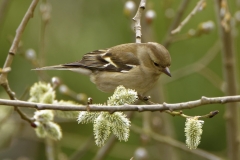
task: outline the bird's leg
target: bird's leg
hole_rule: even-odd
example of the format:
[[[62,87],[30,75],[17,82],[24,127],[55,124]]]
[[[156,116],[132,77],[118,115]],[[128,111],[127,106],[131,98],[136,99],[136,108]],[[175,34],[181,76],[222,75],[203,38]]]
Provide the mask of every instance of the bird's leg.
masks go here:
[[[139,100],[140,100],[147,104],[157,104],[149,100],[152,98],[150,96],[146,96],[140,95],[138,93],[138,96]]]

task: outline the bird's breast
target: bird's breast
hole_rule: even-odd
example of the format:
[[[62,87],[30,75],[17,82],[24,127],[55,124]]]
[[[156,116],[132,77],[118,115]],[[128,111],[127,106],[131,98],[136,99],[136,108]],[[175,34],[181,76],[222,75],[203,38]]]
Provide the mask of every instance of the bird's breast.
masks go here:
[[[148,91],[155,85],[158,80],[159,76],[159,74],[153,75],[147,75],[143,73],[139,74],[129,74],[129,72],[125,73],[117,72],[96,72],[90,75],[90,80],[94,83],[96,84],[97,88],[104,92],[112,92],[120,85],[122,85],[127,88],[133,89],[139,93],[140,94],[142,94]]]

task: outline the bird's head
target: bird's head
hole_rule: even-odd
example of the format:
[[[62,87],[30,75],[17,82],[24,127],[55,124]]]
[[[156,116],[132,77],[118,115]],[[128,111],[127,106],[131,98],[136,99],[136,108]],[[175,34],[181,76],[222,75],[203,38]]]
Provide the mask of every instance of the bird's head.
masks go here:
[[[154,68],[157,73],[164,73],[169,76],[171,77],[171,74],[169,68],[171,64],[171,59],[170,55],[168,51],[163,45],[153,42],[148,42],[149,48],[152,50],[149,53],[150,58],[152,67]]]

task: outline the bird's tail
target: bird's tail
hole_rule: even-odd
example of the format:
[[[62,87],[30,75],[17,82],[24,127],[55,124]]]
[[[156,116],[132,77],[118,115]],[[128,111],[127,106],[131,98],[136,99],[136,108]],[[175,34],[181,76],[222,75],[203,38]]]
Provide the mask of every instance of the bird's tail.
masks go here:
[[[66,66],[60,65],[55,65],[53,66],[49,66],[43,67],[32,69],[33,70],[69,70],[70,68]]]
[[[70,66],[66,65],[56,65],[52,66],[48,66],[39,68],[31,69],[34,70],[38,70],[36,71],[45,70],[68,70],[79,73],[85,75],[89,75],[93,72],[90,70],[85,68],[77,67]]]

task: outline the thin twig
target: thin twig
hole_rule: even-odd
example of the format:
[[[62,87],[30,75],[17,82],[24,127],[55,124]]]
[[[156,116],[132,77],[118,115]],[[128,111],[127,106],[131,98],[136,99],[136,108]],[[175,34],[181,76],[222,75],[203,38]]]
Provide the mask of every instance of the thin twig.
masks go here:
[[[182,27],[191,19],[193,15],[195,15],[198,10],[202,7],[204,2],[206,1],[204,0],[200,0],[194,8],[190,13],[180,24],[177,28],[171,31],[171,34],[175,34],[181,31]]]
[[[169,48],[172,43],[172,40],[173,36],[171,33],[172,30],[177,27],[178,23],[179,24],[182,17],[190,1],[191,0],[182,0],[177,10],[174,18],[171,23],[171,24],[168,28],[168,30],[164,40],[162,43],[167,49]],[[165,125],[161,125],[161,130],[158,130],[158,132],[163,134],[166,135],[174,136],[175,131],[174,131],[172,123],[169,120],[170,117],[169,117],[165,115],[161,115],[162,119],[163,120]],[[161,145],[162,147],[160,155],[162,153],[171,159],[179,159],[179,158],[175,150],[171,146]],[[153,96],[154,101],[158,100],[158,101],[162,102],[164,98],[163,89],[164,88],[162,83],[160,84],[158,84],[153,91],[154,91],[159,94],[153,94],[152,98]],[[160,97],[159,95],[160,93]],[[160,85],[162,86],[159,86]]]
[[[165,112],[173,116],[180,116],[186,118],[196,117],[196,116],[190,116],[183,114],[183,112],[182,111],[176,112],[178,111],[170,111],[166,110]],[[219,112],[217,109],[216,111],[212,111],[209,113],[205,115],[199,116],[197,116],[199,118],[212,118],[218,114]]]
[[[223,104],[227,103],[240,102],[240,95],[236,95],[238,96],[230,96],[216,97],[210,98],[202,96],[201,99],[192,101],[177,103],[172,104],[168,104],[164,102],[163,104],[145,105],[126,105],[128,104],[121,106],[110,106],[102,105],[104,106],[94,105],[89,105],[89,111],[107,111],[113,113],[113,112],[122,111],[140,111],[138,112],[147,111],[159,111],[170,110],[170,111],[186,109],[190,109],[209,104]],[[68,105],[50,104],[46,104],[29,102],[17,100],[12,100],[0,99],[0,105],[15,106],[29,108],[34,108],[38,110],[43,110],[48,109],[52,110],[71,111],[87,111],[87,107],[84,105]]]
[[[42,1],[41,5],[40,5],[41,21],[40,39],[39,46],[39,60],[40,66],[44,66],[45,62],[44,63],[45,57],[45,41],[46,37],[45,39],[46,28],[51,16],[50,13],[51,15],[50,11],[51,13],[51,7],[50,3],[46,1]]]
[[[141,0],[140,5],[139,3],[139,7],[136,14],[133,19],[135,21],[134,30],[135,28],[136,38],[136,43],[141,43],[141,35],[142,37],[141,28],[141,17],[142,13],[145,8],[146,4],[146,0]]]
[[[14,106],[15,111],[19,114],[22,119],[30,123],[30,125],[34,125],[33,124],[32,122],[34,121],[30,118],[26,116],[28,115],[26,115],[16,106]],[[17,99],[14,92],[12,91],[11,90],[8,84],[9,83],[5,84],[2,84],[2,86],[8,94],[10,98],[10,99],[14,100],[18,100]]]
[[[222,91],[223,93],[224,89],[224,85],[225,83],[220,76],[218,76],[216,72],[215,72],[209,68],[205,66],[206,67],[202,68],[203,69],[197,72],[204,77],[214,86],[218,89]]]
[[[45,138],[45,152],[47,159],[48,160],[56,160],[57,158],[56,154],[54,153],[56,153],[56,149],[57,147],[55,146],[55,142],[54,140],[49,138]]]
[[[78,160],[83,158],[83,157],[92,146],[93,146],[94,142],[94,138],[95,137],[91,136],[82,144],[81,144],[80,148],[75,151],[70,157],[69,160]]]
[[[29,122],[30,125],[34,127],[35,127],[33,121],[34,123],[34,119],[29,118],[26,114],[25,114],[17,107],[14,108],[16,112],[20,115],[21,119],[25,120],[25,121]]]
[[[9,67],[5,67],[7,68],[2,68],[4,69],[0,68],[0,74],[3,73],[10,72],[11,70],[11,68]]]
[[[6,83],[2,83],[1,86],[3,87],[10,98],[10,99],[15,100],[17,99],[15,94],[11,89],[8,82]]]
[[[11,108],[6,111],[4,111],[4,115],[2,112],[2,116],[3,115],[5,116],[1,118],[0,121],[0,129],[2,129],[3,124],[5,124],[7,120],[8,120],[12,113],[12,108]]]
[[[11,46],[6,60],[3,68],[6,68],[11,66],[13,59],[13,58],[16,53],[21,37],[26,26],[31,17],[33,17],[34,10],[39,0],[33,0],[28,9],[19,26],[16,31],[16,34],[14,38],[13,42]],[[7,83],[7,73],[2,73],[0,76],[0,84]]]
[[[28,122],[29,122],[30,125],[34,127],[34,123],[33,125],[34,120],[30,118],[19,109],[18,106],[14,106],[15,111],[19,114],[22,119]],[[8,83],[4,83],[3,85],[2,83],[2,86],[5,90],[9,96],[10,98],[10,99],[14,100],[18,100],[17,99],[14,92],[11,90]]]
[[[105,157],[111,150],[117,141],[117,138],[113,135],[111,135],[111,136],[108,140],[106,144],[99,150],[93,159],[94,160],[103,160]]]
[[[141,128],[136,126],[137,125],[132,124],[131,126],[131,130],[139,134],[143,134],[143,133],[149,136],[153,139],[159,142],[167,144],[176,148],[178,148],[186,152],[189,152],[199,156],[205,158],[209,160],[222,160],[222,158],[218,157],[217,156],[205,151],[200,149],[196,149],[192,150],[188,149],[184,143],[178,141],[171,138],[167,136],[165,136],[155,133],[152,131],[146,131],[142,129]]]
[[[170,79],[166,79],[162,82],[164,83],[167,83],[175,81],[181,78],[190,74],[195,73],[200,71],[204,68],[216,57],[220,50],[220,41],[217,40],[213,45],[207,52],[203,57],[196,62],[189,65],[183,67],[177,70],[172,72],[172,76],[173,75],[175,76]]]
[[[180,4],[178,9],[176,13],[176,15],[170,26],[165,39],[162,43],[166,48],[169,48],[170,43],[171,45],[172,38],[171,31],[175,28],[176,28],[179,23],[180,23],[181,17],[182,17],[185,10],[186,10],[187,6],[188,5],[190,0],[182,0],[181,4]]]
[[[5,17],[8,10],[8,8],[10,4],[11,0],[4,0],[1,2],[0,11],[0,25],[2,28],[4,21]],[[1,27],[0,29],[2,29]]]
[[[180,111],[164,110],[164,112],[169,114],[173,116],[180,116],[185,118],[196,117],[196,116],[191,116],[183,114],[183,113],[184,112]],[[218,111],[213,111],[208,114],[200,116],[197,116],[199,118],[211,118],[218,114],[220,112]],[[150,98],[139,96],[139,99],[145,103],[145,104],[152,105],[157,105],[157,104],[151,101],[150,102]]]
[[[224,25],[223,27],[222,21],[225,17],[226,15],[224,14],[229,14],[227,10],[227,1],[219,0],[215,0],[216,15],[217,17],[219,30],[219,34],[222,44],[222,58],[223,64],[222,64],[224,79],[226,83],[226,86],[225,95],[236,95],[238,86],[237,85],[236,73],[238,73],[236,69],[234,49],[233,45],[232,32],[231,34],[232,29],[228,30],[227,31]],[[239,143],[239,112],[238,108],[239,106],[235,103],[230,104],[226,105],[226,110],[225,114],[226,120],[227,142],[228,159],[231,160],[240,160],[240,156],[239,151],[240,150]],[[224,21],[226,22],[229,27],[231,27],[230,21]]]
[[[4,71],[6,68],[10,68],[13,60],[13,58],[16,53],[21,37],[26,26],[31,17],[33,17],[34,10],[39,0],[33,0],[28,9],[26,13],[16,31],[16,34],[14,38],[13,42],[11,46],[3,68]],[[14,92],[11,89],[8,82],[7,78],[8,72],[2,72],[0,76],[0,83],[7,93],[12,100],[17,100],[17,99]],[[32,125],[32,119],[29,118],[16,107],[18,106],[15,106],[15,109],[22,119],[27,121],[28,122]]]

